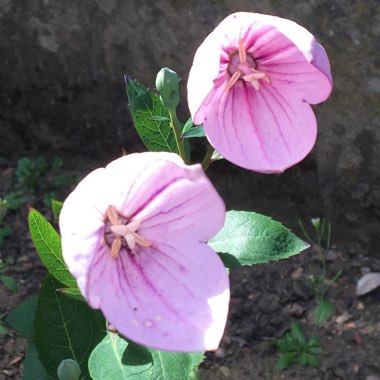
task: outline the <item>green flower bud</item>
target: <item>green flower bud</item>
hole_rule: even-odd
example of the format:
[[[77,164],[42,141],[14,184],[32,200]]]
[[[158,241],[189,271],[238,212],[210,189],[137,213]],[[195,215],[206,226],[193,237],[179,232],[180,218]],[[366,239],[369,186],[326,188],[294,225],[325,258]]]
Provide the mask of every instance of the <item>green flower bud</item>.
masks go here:
[[[180,79],[177,73],[172,70],[168,68],[162,68],[157,75],[156,80],[156,87],[160,95],[160,98],[165,107],[166,107],[170,110],[174,110],[178,107],[180,97],[179,88],[179,83]]]
[[[318,217],[313,218],[311,219],[311,223],[317,231],[319,229],[320,223],[320,218]]]
[[[79,380],[81,375],[81,370],[77,362],[71,359],[64,359],[60,364],[57,370],[57,375],[59,379],[60,380]]]

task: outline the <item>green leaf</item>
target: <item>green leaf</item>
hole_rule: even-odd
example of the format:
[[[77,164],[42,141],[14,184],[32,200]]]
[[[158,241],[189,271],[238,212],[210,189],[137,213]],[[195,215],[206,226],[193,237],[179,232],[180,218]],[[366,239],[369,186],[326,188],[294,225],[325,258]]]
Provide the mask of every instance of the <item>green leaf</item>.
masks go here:
[[[181,137],[186,139],[187,138],[205,137],[206,136],[204,130],[203,125],[201,125],[192,128],[186,132],[184,133],[182,133]]]
[[[178,153],[175,137],[174,133],[170,125],[169,112],[163,105],[158,95],[143,86],[137,80],[127,80],[127,93],[129,102],[129,106],[135,127],[140,137],[146,146],[150,151],[164,151]]]
[[[18,333],[27,337],[32,337],[34,330],[33,322],[36,309],[38,296],[32,296],[27,298],[22,302],[6,316],[5,320]]]
[[[88,366],[92,380],[110,380],[114,379],[121,380],[125,379],[138,380],[152,379],[152,359],[150,355],[146,357],[146,348],[142,357],[138,358],[144,348],[140,347],[135,350],[136,345],[131,346],[129,350],[130,344],[116,334],[112,333],[108,333],[104,338],[95,348],[92,352],[89,359]]]
[[[322,353],[323,351],[323,349],[319,346],[312,346],[307,348],[307,352],[309,352],[311,354],[318,355]]]
[[[308,360],[307,353],[303,351],[299,356],[298,359],[299,364],[304,365],[308,364]]]
[[[298,322],[294,322],[292,323],[291,324],[290,331],[293,337],[301,346],[305,345],[306,341],[306,339],[301,327],[299,323]]]
[[[289,367],[294,363],[295,357],[295,353],[291,352],[287,352],[282,354],[276,363],[275,368],[279,371],[281,371]]]
[[[13,278],[8,276],[2,275],[0,275],[0,279],[6,287],[14,293],[18,293],[19,290],[16,282]]]
[[[319,338],[316,336],[311,336],[307,342],[306,346],[308,347],[319,346],[320,342],[319,343]]]
[[[189,131],[190,129],[194,127],[194,126],[191,116],[186,122],[184,125],[181,133],[182,135]]]
[[[12,232],[12,229],[11,228],[7,226],[8,227],[4,227],[0,228],[0,237],[2,238],[6,238],[10,236]]]
[[[23,362],[24,367],[23,376],[22,380],[50,380],[51,378],[42,364],[39,358],[37,350],[34,343],[32,339],[29,339],[27,348],[25,358]]]
[[[51,205],[54,216],[55,221],[57,221],[58,223],[60,213],[63,206],[63,202],[58,201],[54,199],[51,200]]]
[[[8,329],[0,320],[0,335],[3,335],[8,333]]]
[[[185,353],[167,352],[150,349],[153,359],[153,380],[166,380],[189,379],[193,374],[194,369],[204,360],[204,353]]]
[[[80,301],[85,302],[85,300],[82,295],[79,289],[80,288],[59,288],[61,289],[57,289],[57,291],[67,296]]]
[[[89,308],[86,303],[78,301],[57,292],[56,289],[61,288],[62,284],[57,281],[53,276],[48,273],[43,282],[38,301],[34,323],[35,329],[35,342],[40,359],[46,369],[53,378],[57,379],[57,369],[60,363],[65,359],[74,359],[80,366],[83,374],[88,378],[88,371],[87,364],[89,355],[95,346],[102,340],[106,333],[105,329],[106,323],[100,312]]]
[[[317,323],[320,323],[328,319],[332,314],[334,310],[334,306],[332,302],[327,300],[322,300],[319,304],[315,311],[315,318]]]
[[[43,263],[52,275],[58,280],[70,288],[74,288],[77,287],[76,281],[69,272],[63,260],[61,248],[61,239],[58,233],[49,222],[45,219],[43,215],[36,210],[32,208],[29,211],[29,215],[28,219],[31,236],[36,249]]]
[[[318,357],[314,355],[310,354],[307,354],[307,360],[309,364],[315,368],[319,368],[320,366],[320,361]]]
[[[226,215],[225,225],[215,238],[209,241],[209,245],[217,252],[222,253],[221,257],[226,267],[231,268],[242,265],[249,265],[263,263],[290,257],[306,249],[309,245],[298,238],[288,229],[278,222],[266,216],[252,212],[240,211],[229,211]]]
[[[170,118],[166,117],[158,116],[153,116],[151,119],[151,120],[161,122],[166,121],[170,122]]]

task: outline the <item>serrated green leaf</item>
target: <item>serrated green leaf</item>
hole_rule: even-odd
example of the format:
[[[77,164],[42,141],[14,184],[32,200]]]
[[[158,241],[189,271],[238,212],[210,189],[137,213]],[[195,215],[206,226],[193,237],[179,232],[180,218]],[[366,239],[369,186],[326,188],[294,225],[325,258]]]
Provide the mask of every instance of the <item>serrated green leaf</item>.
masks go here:
[[[292,336],[301,346],[305,345],[306,341],[306,339],[301,327],[301,326],[298,322],[294,322],[292,323],[291,324],[290,331]]]
[[[62,288],[62,284],[57,281],[49,272],[44,279],[38,300],[37,308],[34,323],[35,329],[35,333],[34,337],[37,350],[41,361],[50,375],[57,380],[57,369],[62,360],[67,359],[73,359],[80,365],[82,372],[88,380],[89,379],[87,364],[89,356],[94,347],[101,341],[106,334],[105,328],[106,322],[100,312],[89,308],[86,303],[78,301],[57,292],[56,289]]]
[[[38,296],[31,296],[22,302],[6,316],[5,321],[18,333],[27,337],[32,337],[34,330],[33,321],[37,305]]]
[[[135,127],[140,137],[149,151],[164,151],[178,153],[177,145],[175,140],[175,136],[168,120],[163,120],[170,118],[168,110],[163,105],[158,95],[143,86],[137,80],[128,80],[127,85],[127,92],[130,110]]]
[[[85,302],[86,302],[81,293],[79,289],[80,288],[59,288],[61,289],[57,289],[57,291],[67,296],[80,301]]]
[[[204,353],[185,353],[167,352],[150,349],[153,359],[153,380],[166,380],[189,379],[193,374],[194,369],[204,360]]]
[[[1,281],[10,291],[14,293],[18,293],[19,290],[16,282],[13,278],[8,276],[2,275],[0,275],[0,279]]]
[[[190,129],[187,132],[183,133],[182,133],[181,137],[186,139],[191,138],[197,138],[204,137],[206,136],[204,130],[203,125],[199,125],[201,126],[197,126]]]
[[[113,333],[108,333],[106,337],[95,347],[90,356],[88,366],[91,377],[94,380],[125,380],[148,380],[152,379],[152,358],[147,358],[151,360],[140,360],[140,363],[136,360],[138,355],[143,347],[137,348],[138,352],[134,352],[133,349],[127,350],[130,346],[128,342],[117,335]]]
[[[24,367],[23,376],[22,380],[50,380],[51,378],[42,364],[38,356],[38,352],[32,339],[29,339],[24,361],[23,362]]]
[[[52,275],[59,281],[68,287],[73,288],[77,287],[76,281],[69,272],[63,260],[61,248],[61,239],[58,233],[49,222],[45,219],[43,215],[36,210],[31,208],[29,212],[28,223],[29,221],[29,228],[34,245],[43,263]]]
[[[263,263],[290,257],[306,249],[309,245],[298,238],[288,229],[278,222],[266,216],[252,212],[240,211],[229,211],[226,215],[225,225],[215,238],[209,241],[209,245],[216,251],[223,254],[222,259],[227,268],[231,268],[242,265],[249,265]]]
[[[291,352],[287,352],[282,354],[276,363],[275,368],[279,371],[281,371],[289,367],[294,363],[295,357],[295,353]]]
[[[63,202],[58,201],[54,199],[52,199],[51,202],[52,209],[54,216],[55,221],[57,221],[58,223],[60,213],[63,206]]]
[[[322,300],[315,311],[315,318],[317,323],[320,323],[328,319],[332,314],[334,310],[334,305],[331,301],[327,300]]]

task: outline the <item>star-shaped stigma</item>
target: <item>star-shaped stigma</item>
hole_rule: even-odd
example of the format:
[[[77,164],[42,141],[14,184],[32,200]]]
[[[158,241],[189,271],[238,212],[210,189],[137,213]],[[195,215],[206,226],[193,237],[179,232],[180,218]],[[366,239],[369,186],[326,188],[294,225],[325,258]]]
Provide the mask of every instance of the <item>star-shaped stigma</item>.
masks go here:
[[[136,247],[136,243],[144,247],[150,247],[152,244],[149,242],[137,232],[140,226],[140,221],[135,220],[125,224],[121,221],[117,212],[114,206],[110,205],[107,209],[107,215],[108,219],[111,223],[110,229],[114,236],[111,246],[111,256],[117,258],[124,241],[129,248],[132,254],[135,247]]]
[[[259,90],[260,86],[259,78],[263,80],[270,85],[271,81],[268,75],[256,69],[256,64],[254,60],[251,55],[247,53],[245,48],[243,39],[240,39],[239,42],[238,51],[231,55],[230,59],[230,63],[228,69],[231,76],[226,83],[224,90],[228,92],[240,78],[244,80],[251,83],[255,90]]]

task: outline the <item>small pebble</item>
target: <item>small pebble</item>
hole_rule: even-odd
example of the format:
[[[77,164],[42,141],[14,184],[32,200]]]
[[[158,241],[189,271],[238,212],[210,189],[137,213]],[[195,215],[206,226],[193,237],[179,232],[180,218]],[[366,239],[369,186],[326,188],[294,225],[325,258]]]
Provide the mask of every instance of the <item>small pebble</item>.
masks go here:
[[[303,269],[300,267],[296,268],[291,274],[291,278],[294,280],[296,280],[300,278],[303,272]]]
[[[224,366],[220,366],[219,369],[225,377],[231,377],[231,372],[228,367]]]
[[[357,306],[356,304],[356,309],[359,310],[364,310],[365,307],[363,303],[362,302],[358,302]]]
[[[352,318],[352,316],[346,312],[344,312],[344,313],[336,318],[336,323],[341,324],[342,324]]]

